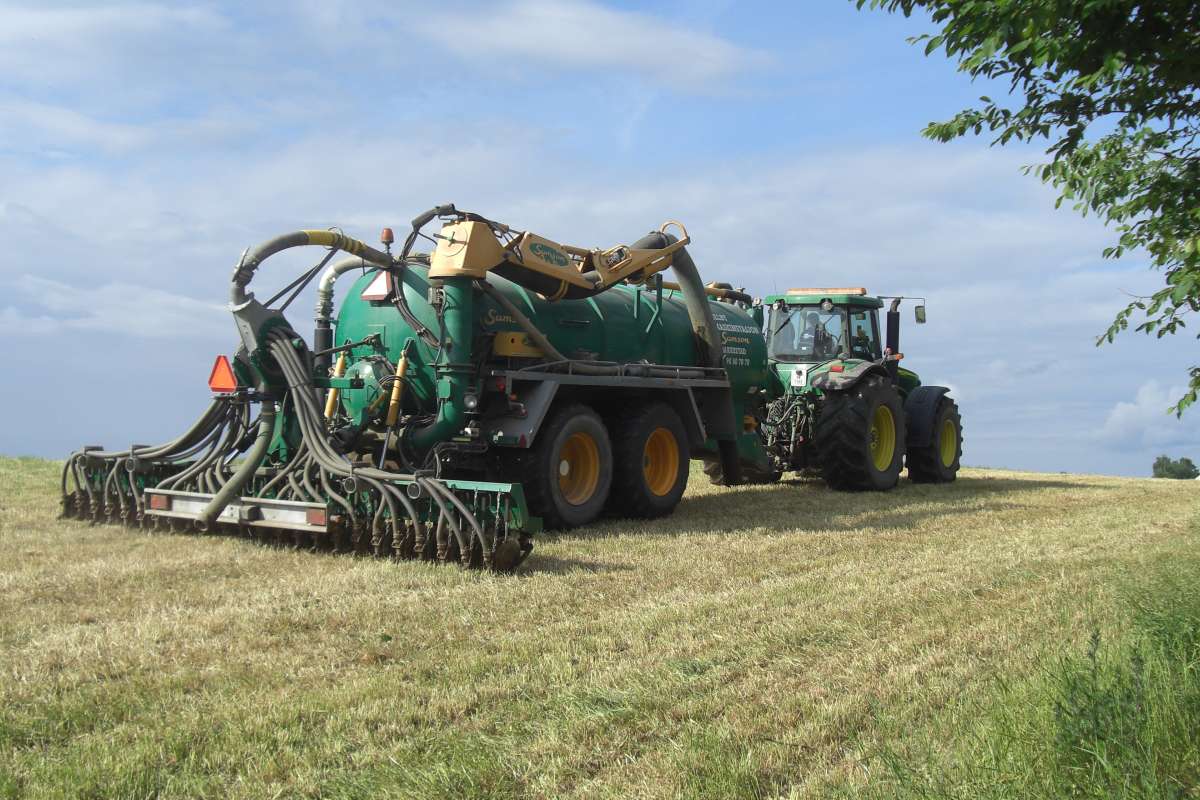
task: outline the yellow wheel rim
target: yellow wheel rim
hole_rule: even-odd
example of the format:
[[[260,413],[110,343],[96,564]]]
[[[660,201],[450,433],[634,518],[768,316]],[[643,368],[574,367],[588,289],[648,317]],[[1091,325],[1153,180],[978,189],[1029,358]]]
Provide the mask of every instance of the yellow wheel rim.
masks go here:
[[[659,427],[652,432],[646,441],[643,457],[643,469],[646,485],[655,496],[665,496],[674,488],[679,472],[680,465],[679,450],[675,436],[667,428]]]
[[[874,411],[869,436],[871,455],[875,468],[880,471],[885,471],[890,468],[894,459],[896,443],[896,430],[895,421],[892,413],[888,407],[881,405]]]
[[[558,485],[563,498],[571,505],[583,505],[593,497],[599,482],[600,472],[600,461],[599,448],[593,436],[583,432],[577,432],[567,438],[560,451],[558,461]]]
[[[939,439],[940,455],[941,461],[944,467],[948,467],[952,466],[957,455],[958,439],[957,428],[952,420],[947,419],[942,422]]]

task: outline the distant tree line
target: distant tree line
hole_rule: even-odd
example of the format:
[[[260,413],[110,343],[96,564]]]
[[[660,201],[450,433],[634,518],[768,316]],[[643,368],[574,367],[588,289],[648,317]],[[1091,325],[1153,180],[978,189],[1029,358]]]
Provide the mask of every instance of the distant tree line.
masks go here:
[[[1195,479],[1200,476],[1200,471],[1190,458],[1184,457],[1173,459],[1166,455],[1161,455],[1153,462],[1153,477],[1158,478],[1185,479]]]

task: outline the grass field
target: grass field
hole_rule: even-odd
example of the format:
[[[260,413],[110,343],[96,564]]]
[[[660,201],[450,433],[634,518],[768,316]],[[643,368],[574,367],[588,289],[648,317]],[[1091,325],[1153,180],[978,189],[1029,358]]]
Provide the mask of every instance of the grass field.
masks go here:
[[[1194,555],[1200,538],[1200,489],[1193,483],[966,469],[952,486],[902,486],[889,494],[837,495],[812,482],[736,489],[711,488],[697,471],[678,513],[653,525],[614,520],[566,535],[543,538],[518,576],[494,576],[413,563],[392,563],[272,549],[230,539],[159,535],[57,520],[57,466],[46,461],[7,459],[0,469],[0,797],[816,797],[875,790],[892,776],[887,757],[916,743],[952,749],[971,704],[1036,673],[1047,658],[1123,631],[1117,588],[1141,573]]]

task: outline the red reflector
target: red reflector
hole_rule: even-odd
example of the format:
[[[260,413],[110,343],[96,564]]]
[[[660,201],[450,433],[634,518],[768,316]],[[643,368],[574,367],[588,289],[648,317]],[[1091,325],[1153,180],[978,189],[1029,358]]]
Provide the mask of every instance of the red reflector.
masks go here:
[[[376,301],[385,300],[391,294],[392,288],[391,277],[390,273],[380,272],[363,291],[360,296],[361,300]]]
[[[839,373],[844,372],[844,365],[839,363],[830,365],[829,371]]]
[[[149,494],[149,507],[153,510],[169,510],[170,506],[170,499],[168,496],[155,494]]]
[[[238,387],[237,380],[226,356],[220,354],[214,363],[208,383],[211,390],[216,393],[228,393],[236,391]]]
[[[325,509],[308,509],[306,512],[306,523],[310,525],[323,526],[327,525],[327,515]]]

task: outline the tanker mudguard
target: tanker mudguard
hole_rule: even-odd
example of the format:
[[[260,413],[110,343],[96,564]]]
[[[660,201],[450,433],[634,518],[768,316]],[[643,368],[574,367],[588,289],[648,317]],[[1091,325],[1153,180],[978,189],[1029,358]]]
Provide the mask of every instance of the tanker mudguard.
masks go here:
[[[947,387],[935,386],[919,386],[908,395],[904,406],[907,419],[907,430],[906,445],[908,449],[928,447],[931,441],[935,417],[942,397],[950,391]]]
[[[564,391],[603,387],[604,383],[595,377],[563,375],[518,376],[510,373],[511,397],[509,413],[492,419],[485,424],[486,439],[495,446],[527,449],[532,446],[540,428],[560,390],[565,385]],[[695,389],[686,379],[644,378],[637,380],[638,385],[616,390],[628,395],[629,401],[652,396],[670,405],[678,414],[688,436],[689,448],[696,448],[702,445],[710,434],[710,427],[719,428],[719,420],[707,422],[694,393],[705,388]],[[734,430],[727,433],[734,436]],[[625,379],[628,384],[635,382]]]

